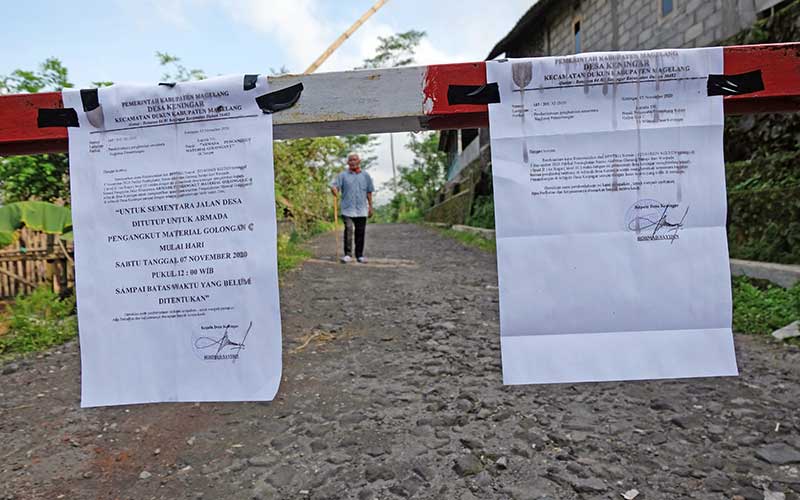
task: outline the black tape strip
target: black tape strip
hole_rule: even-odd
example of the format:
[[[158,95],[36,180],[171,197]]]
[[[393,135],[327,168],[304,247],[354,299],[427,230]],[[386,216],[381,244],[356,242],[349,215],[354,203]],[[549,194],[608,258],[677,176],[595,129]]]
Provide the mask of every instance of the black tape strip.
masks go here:
[[[497,82],[481,85],[449,85],[447,96],[449,105],[466,104],[483,104],[500,103],[500,98],[499,91]]]
[[[84,112],[89,112],[99,107],[98,89],[94,88],[95,89],[81,89],[80,94]]]
[[[243,90],[248,91],[254,89],[256,86],[258,75],[256,74],[245,74],[243,80]]]
[[[303,90],[303,83],[297,83],[297,84],[275,91],[260,96],[255,99],[258,105],[264,113],[274,113],[292,107],[299,99]]]
[[[58,108],[54,109],[38,108],[37,124],[39,128],[56,127],[79,127],[79,122],[77,113],[74,108]]]
[[[175,82],[159,82],[158,86],[159,85],[162,86],[166,86],[172,88],[174,88],[176,84]]]
[[[762,78],[761,69],[749,72],[735,75],[719,75],[709,74],[707,82],[707,96],[726,96],[739,95],[763,91],[765,88]]]

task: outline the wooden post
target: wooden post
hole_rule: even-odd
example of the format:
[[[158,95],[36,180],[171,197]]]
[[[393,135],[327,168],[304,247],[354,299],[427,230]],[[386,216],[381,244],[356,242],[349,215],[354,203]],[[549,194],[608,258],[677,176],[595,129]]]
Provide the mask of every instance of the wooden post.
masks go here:
[[[46,234],[46,251],[48,256],[46,262],[46,269],[45,278],[48,285],[53,291],[58,292],[57,285],[54,280],[55,274],[55,262],[53,257],[54,251],[54,235],[50,234]]]
[[[306,70],[303,74],[312,74],[327,58],[366,21],[370,17],[385,4],[387,0],[379,0],[369,9],[349,28],[332,43]]]

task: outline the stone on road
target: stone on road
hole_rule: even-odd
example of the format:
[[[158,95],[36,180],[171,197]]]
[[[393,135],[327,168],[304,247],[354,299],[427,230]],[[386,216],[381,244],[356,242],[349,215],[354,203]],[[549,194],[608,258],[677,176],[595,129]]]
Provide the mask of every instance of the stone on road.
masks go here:
[[[768,463],[778,465],[783,465],[793,463],[800,463],[800,451],[791,447],[784,443],[773,443],[759,449],[756,453],[757,456]]]

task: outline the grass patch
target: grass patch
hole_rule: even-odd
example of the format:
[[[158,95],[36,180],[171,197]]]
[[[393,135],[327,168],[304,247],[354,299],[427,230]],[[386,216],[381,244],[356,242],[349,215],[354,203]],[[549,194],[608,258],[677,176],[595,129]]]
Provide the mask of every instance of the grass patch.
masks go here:
[[[421,210],[415,208],[408,211],[402,212],[398,214],[397,222],[402,223],[411,223],[420,222],[423,220],[424,214]]]
[[[439,231],[446,236],[457,240],[468,246],[475,247],[488,252],[496,253],[496,243],[494,239],[487,239],[476,234],[458,231],[451,229],[443,229]]]
[[[315,236],[319,234],[325,233],[333,230],[334,226],[333,222],[318,220],[312,224],[308,230],[308,233],[306,237],[311,237]]]
[[[9,307],[4,319],[8,330],[0,336],[0,358],[7,358],[18,354],[42,350],[52,346],[61,344],[77,336],[78,331],[74,296],[62,299],[54,292],[47,287],[40,287],[28,296],[19,295]]]
[[[312,253],[303,247],[303,242],[312,237],[320,234],[334,230],[334,224],[330,222],[318,220],[308,226],[302,231],[294,230],[288,235],[278,235],[277,244],[278,270],[280,276],[286,272],[296,267],[305,260],[311,257]]]
[[[795,284],[791,289],[785,289],[764,280],[755,280],[742,276],[733,278],[732,282],[733,304],[733,329],[738,332],[752,334],[768,334],[793,322],[800,319],[800,283]]]
[[[295,236],[298,233],[292,233],[292,235],[279,235],[277,243],[278,271],[281,276],[287,271],[296,267],[305,260],[311,256],[311,252],[301,246],[302,238]]]

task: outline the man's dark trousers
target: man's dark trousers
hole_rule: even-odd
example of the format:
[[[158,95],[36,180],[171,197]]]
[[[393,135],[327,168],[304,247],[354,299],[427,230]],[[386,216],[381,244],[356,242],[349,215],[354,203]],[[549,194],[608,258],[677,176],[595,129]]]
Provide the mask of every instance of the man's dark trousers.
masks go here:
[[[365,238],[365,230],[367,221],[367,217],[353,217],[343,216],[344,222],[344,255],[351,255],[353,234],[355,235],[355,256],[357,259],[363,257],[364,244]]]

